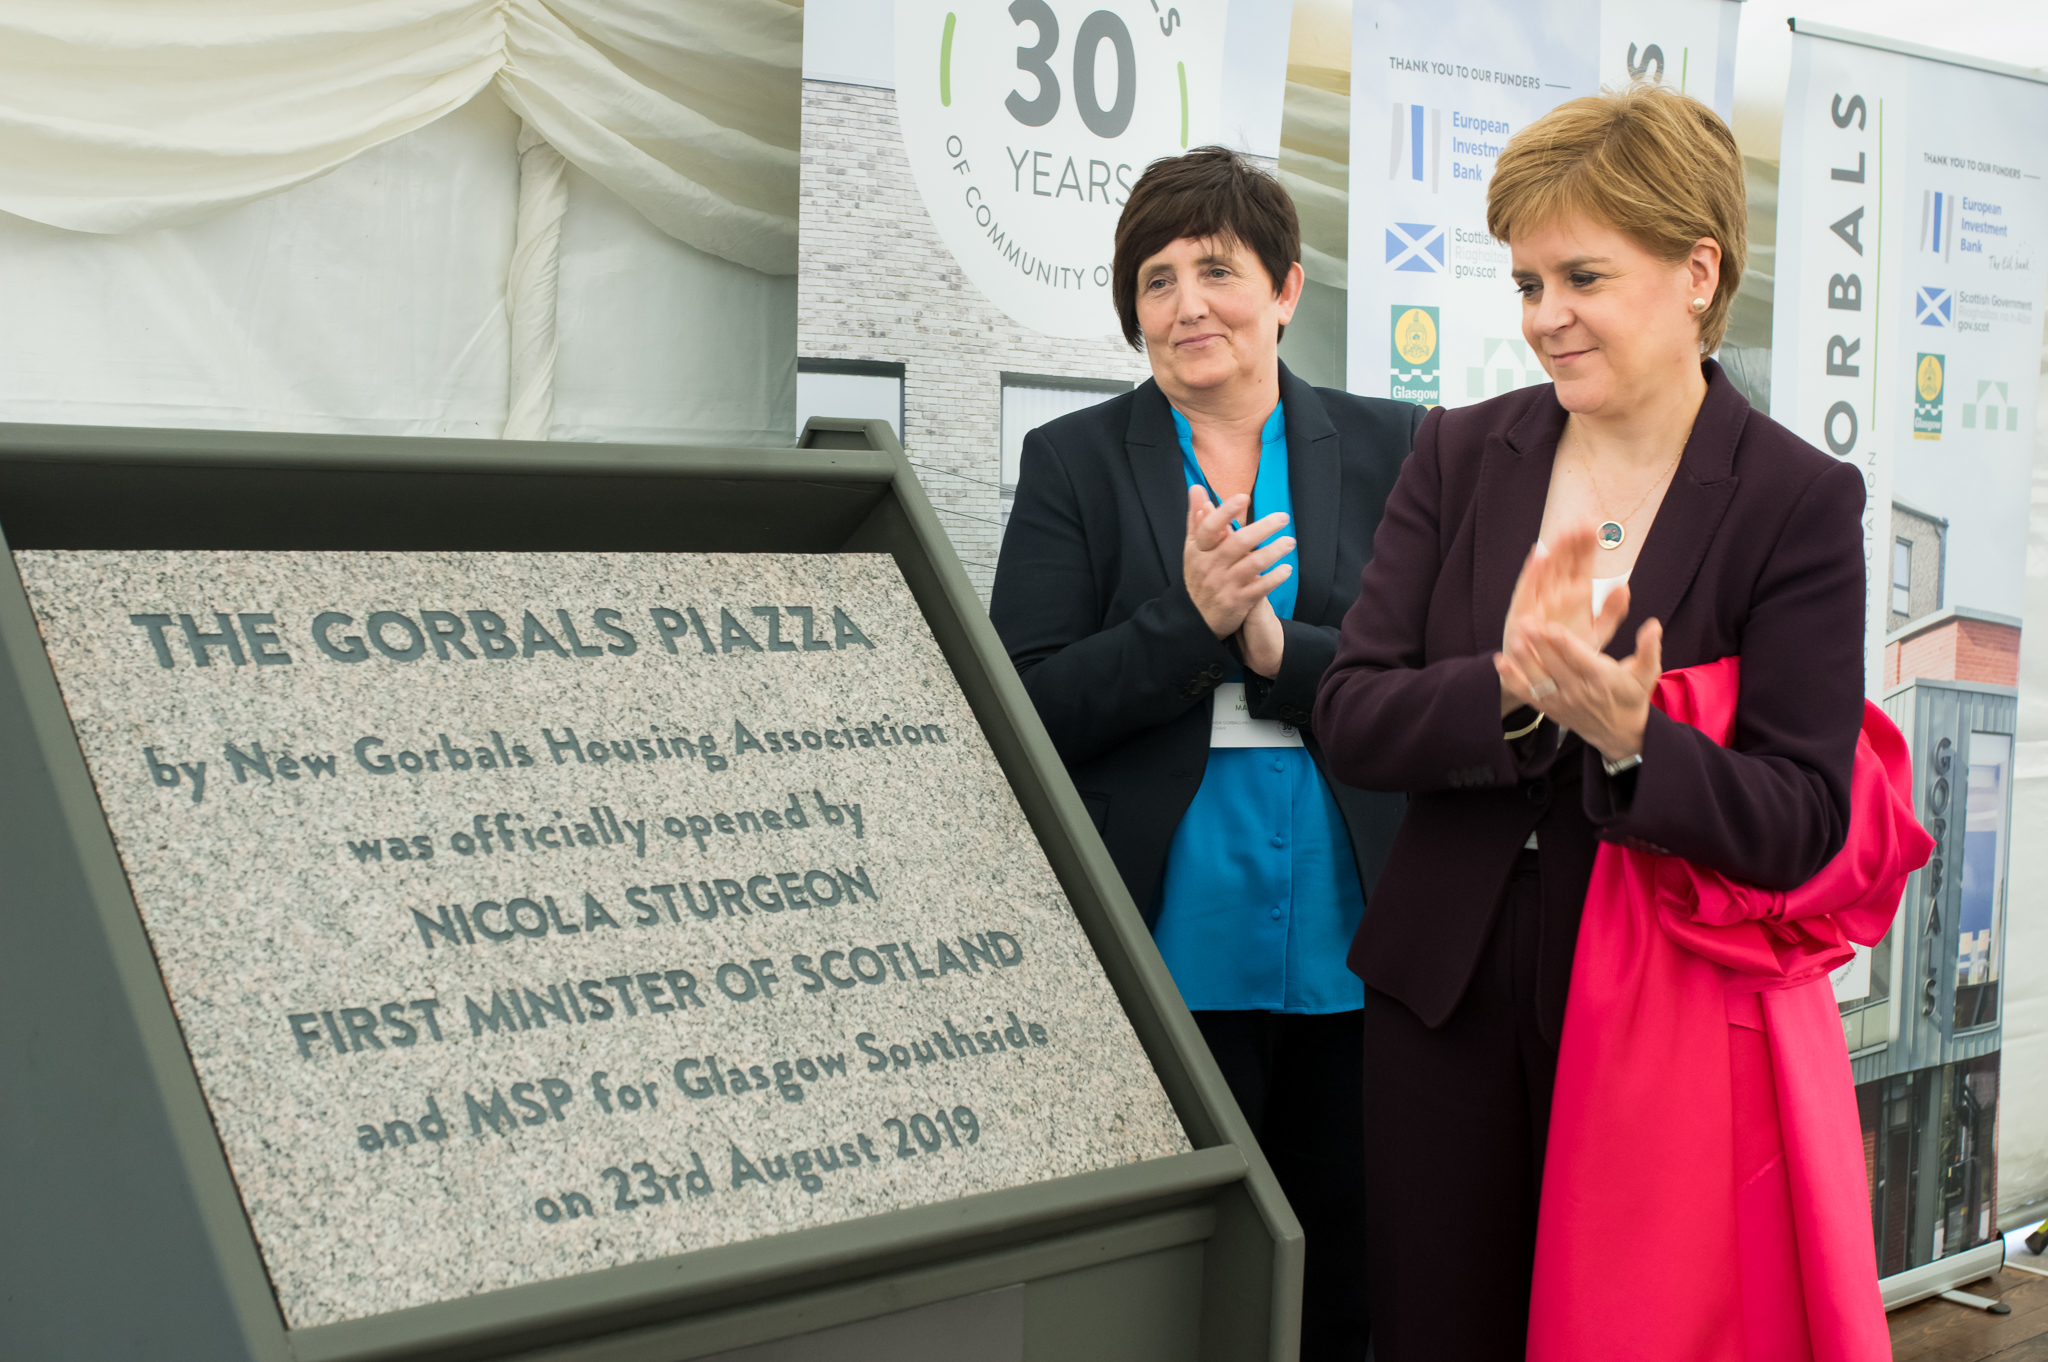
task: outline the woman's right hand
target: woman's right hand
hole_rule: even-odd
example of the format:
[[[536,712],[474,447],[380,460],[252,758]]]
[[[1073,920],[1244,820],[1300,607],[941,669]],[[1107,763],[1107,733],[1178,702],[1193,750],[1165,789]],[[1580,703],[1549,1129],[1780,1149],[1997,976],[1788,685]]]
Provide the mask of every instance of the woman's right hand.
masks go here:
[[[1598,549],[1593,527],[1584,525],[1557,535],[1557,545],[1548,548],[1540,541],[1533,545],[1519,575],[1504,623],[1502,645],[1496,663],[1502,668],[1501,711],[1503,717],[1526,704],[1524,694],[1545,695],[1555,686],[1550,677],[1524,674],[1510,659],[1519,635],[1541,625],[1561,628],[1596,652],[1603,650],[1627,614],[1629,598],[1626,583],[1615,586],[1597,619],[1591,609],[1592,578]]]
[[[1275,513],[1235,531],[1230,523],[1249,509],[1250,497],[1239,493],[1213,506],[1204,487],[1191,487],[1183,559],[1184,580],[1188,593],[1214,635],[1223,640],[1240,631],[1251,609],[1290,576],[1291,566],[1272,567],[1296,544],[1293,536],[1271,538],[1289,522],[1285,513]]]

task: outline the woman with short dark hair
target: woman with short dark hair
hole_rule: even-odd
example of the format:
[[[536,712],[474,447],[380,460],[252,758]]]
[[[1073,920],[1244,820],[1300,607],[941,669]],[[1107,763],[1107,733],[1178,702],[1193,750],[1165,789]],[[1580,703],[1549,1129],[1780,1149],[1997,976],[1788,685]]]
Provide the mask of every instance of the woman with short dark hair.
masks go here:
[[[1362,1359],[1369,1330],[1363,1283],[1361,986],[1342,960],[1400,813],[1401,799],[1345,787],[1327,776],[1309,711],[1422,409],[1305,385],[1279,362],[1276,346],[1304,285],[1294,205],[1270,174],[1219,147],[1152,164],[1133,188],[1117,229],[1112,288],[1125,337],[1147,355],[1154,377],[1138,389],[1029,433],[992,597],[992,618],[1160,950],[1306,1231],[1303,1359]]]

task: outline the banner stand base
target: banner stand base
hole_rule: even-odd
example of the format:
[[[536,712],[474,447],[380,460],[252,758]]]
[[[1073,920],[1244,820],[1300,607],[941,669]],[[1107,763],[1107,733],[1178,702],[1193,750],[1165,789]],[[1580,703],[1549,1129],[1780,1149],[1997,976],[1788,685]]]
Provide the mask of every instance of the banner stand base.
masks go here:
[[[2002,1237],[1960,1253],[1881,1279],[1880,1284],[1885,1309],[1890,1312],[1936,1295],[1965,1295],[1953,1289],[1963,1284],[1981,1279],[1999,1270],[2004,1265],[2005,1249]],[[1975,1305],[1975,1298],[1959,1303]]]

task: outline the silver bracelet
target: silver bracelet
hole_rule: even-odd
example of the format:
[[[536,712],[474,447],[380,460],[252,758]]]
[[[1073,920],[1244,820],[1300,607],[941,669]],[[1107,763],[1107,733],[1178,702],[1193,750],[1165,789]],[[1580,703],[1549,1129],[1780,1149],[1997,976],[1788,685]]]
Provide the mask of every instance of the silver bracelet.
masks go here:
[[[1642,764],[1642,756],[1640,752],[1617,760],[1603,760],[1602,765],[1607,776],[1612,778],[1638,767]]]
[[[1503,733],[1504,740],[1512,741],[1522,738],[1535,731],[1544,721],[1547,716],[1539,712],[1536,719],[1521,729]]]

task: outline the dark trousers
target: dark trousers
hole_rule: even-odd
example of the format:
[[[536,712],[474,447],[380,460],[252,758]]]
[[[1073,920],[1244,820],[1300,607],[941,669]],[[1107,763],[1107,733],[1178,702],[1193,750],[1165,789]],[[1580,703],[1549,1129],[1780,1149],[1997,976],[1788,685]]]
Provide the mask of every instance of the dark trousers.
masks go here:
[[[1538,1198],[1558,1051],[1539,1023],[1535,991],[1542,940],[1542,905],[1533,852],[1516,864],[1470,987],[1453,1015],[1438,1029],[1426,1027],[1405,1005],[1368,987],[1364,1011],[1365,1083],[1376,1111],[1364,1140],[1365,1221],[1375,1228],[1365,1255],[1377,1362],[1507,1362],[1524,1357]],[[1464,1291],[1451,1284],[1476,1253],[1486,1265],[1484,1288]]]
[[[1365,1289],[1365,1208],[1360,1151],[1364,1136],[1364,1050],[1360,1012],[1302,1015],[1247,1011],[1205,1011],[1192,1014],[1304,1229],[1306,1254],[1301,1362],[1357,1362],[1366,1357],[1371,1325]]]

